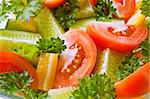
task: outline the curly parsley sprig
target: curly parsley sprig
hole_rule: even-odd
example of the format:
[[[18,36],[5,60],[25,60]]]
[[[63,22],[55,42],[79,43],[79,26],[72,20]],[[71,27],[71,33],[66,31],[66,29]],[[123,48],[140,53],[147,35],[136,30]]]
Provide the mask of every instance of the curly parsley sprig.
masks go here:
[[[41,2],[41,0],[2,0],[2,3],[0,5],[0,22],[1,22],[8,17],[9,14],[13,14],[16,15],[16,19],[25,20],[30,20],[30,17],[34,16],[38,16],[37,15],[40,11],[42,7]]]
[[[107,75],[103,74],[96,74],[92,77],[87,77],[81,80],[80,79],[79,88],[72,92],[73,97],[72,95],[71,99],[104,99],[102,98],[107,99],[115,99],[116,95],[114,85],[114,83],[110,78],[109,79]]]
[[[117,10],[113,7],[112,2],[111,0],[97,0],[97,4],[95,8],[94,6],[94,13],[95,11],[94,15],[97,21],[102,21],[106,20],[113,19],[113,15],[116,15],[117,17],[116,11]]]
[[[71,25],[75,23],[76,20],[75,20],[77,16],[77,12],[79,11],[79,4],[78,0],[65,0],[65,4],[61,6],[54,10],[54,13],[61,26],[65,29],[63,30],[68,30]]]
[[[47,95],[49,94],[41,91],[40,91],[29,88],[29,87],[31,84],[33,80],[32,78],[27,71],[22,72],[24,73],[14,73],[16,72],[8,73],[4,73],[0,74],[0,93],[5,93],[9,95],[12,95],[17,96],[17,93],[20,93],[21,97],[24,97],[26,99],[46,99],[50,96]]]

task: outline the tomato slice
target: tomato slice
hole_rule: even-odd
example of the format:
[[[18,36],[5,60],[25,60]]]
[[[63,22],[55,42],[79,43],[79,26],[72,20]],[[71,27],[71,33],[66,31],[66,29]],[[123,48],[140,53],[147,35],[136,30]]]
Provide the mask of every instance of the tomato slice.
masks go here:
[[[119,15],[120,16],[125,19],[127,19],[134,14],[134,13],[136,9],[136,1],[134,0],[113,0],[115,5],[116,5],[117,11],[117,12]]]
[[[91,6],[95,6],[97,4],[97,0],[90,0],[90,3],[93,5]]]
[[[65,0],[45,0],[44,2],[47,7],[50,8],[54,8],[58,7],[63,4],[64,4]]]
[[[6,51],[0,51],[0,73],[13,72],[24,72],[22,71],[27,70],[31,76],[32,76],[34,81],[32,82],[31,87],[33,88],[37,88],[38,84],[38,79],[35,71],[32,65],[24,58],[12,52]]]
[[[92,71],[94,67],[96,60],[97,54],[97,50],[95,45],[93,41],[88,35],[88,34],[80,30],[70,30],[64,34],[65,44],[66,42],[67,47],[66,51],[61,54],[60,56],[59,63],[56,73],[54,88],[64,87],[73,86],[77,85],[78,83],[78,79],[81,78],[82,78],[90,74]]]
[[[108,48],[121,52],[129,51],[134,49],[137,48],[140,43],[145,39],[146,39],[147,35],[147,28],[140,26],[138,27],[134,30],[135,29],[128,31],[129,30],[123,31],[119,34],[121,35],[117,35],[117,33],[113,33],[111,32],[115,29],[113,25],[114,24],[103,22],[92,22],[92,24],[91,22],[87,28],[87,32],[92,38],[94,40],[98,47],[104,48]],[[125,33],[126,35],[124,36],[120,34]],[[133,33],[130,32],[133,31]],[[129,36],[128,34],[129,32]]]
[[[132,74],[130,75],[126,78],[116,83],[115,85],[117,96],[117,97],[121,97],[128,98],[137,97],[145,94],[149,92],[150,90],[150,85],[149,87],[150,83],[149,81],[150,79],[149,73],[150,71],[150,62],[147,63],[138,70]],[[117,98],[120,99],[122,98]]]

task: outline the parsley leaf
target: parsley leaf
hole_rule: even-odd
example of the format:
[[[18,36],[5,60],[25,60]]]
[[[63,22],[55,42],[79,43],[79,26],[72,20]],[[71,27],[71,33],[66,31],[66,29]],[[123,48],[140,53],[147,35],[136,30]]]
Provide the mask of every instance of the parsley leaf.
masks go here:
[[[73,99],[103,99],[101,98],[110,99],[115,99],[116,95],[115,93],[114,82],[104,74],[96,74],[92,77],[87,77],[81,80],[80,79],[79,88],[72,92],[72,95],[74,95],[70,98]]]
[[[97,21],[102,21],[110,19],[113,19],[113,15],[118,15],[116,13],[116,9],[113,7],[112,2],[111,0],[97,0],[97,4],[95,8],[94,6],[94,10],[95,14],[94,15]]]
[[[42,7],[41,2],[41,0],[25,0],[24,1],[23,3],[23,0],[2,0],[2,3],[0,5],[0,21],[1,23],[4,19],[4,18],[8,17],[8,14],[14,14],[16,15],[16,19],[25,20],[30,20],[30,17],[34,16],[38,16],[37,15],[40,11]],[[27,2],[25,3],[24,3],[25,1]]]
[[[64,30],[68,30],[71,25],[75,23],[76,20],[75,20],[77,16],[77,12],[79,11],[79,4],[78,0],[65,0],[65,4],[62,6],[61,6],[58,8],[54,10],[54,14],[62,27],[63,27]]]
[[[27,99],[46,99],[48,97],[48,93],[46,93],[39,91],[29,88],[30,85],[32,81],[33,81],[31,76],[28,75],[30,74],[26,71],[22,72],[24,73],[17,73],[13,72],[9,73],[4,73],[0,74],[0,93],[7,93],[8,95],[12,95],[16,96],[18,92],[19,93],[23,96],[20,97],[23,97]]]
[[[62,40],[58,37],[58,38],[44,39],[39,39],[41,40],[37,41],[37,48],[38,48],[40,52],[38,53],[60,53],[66,49],[66,45],[64,45],[64,40]]]
[[[117,71],[116,70],[116,75],[118,80],[122,80],[123,79],[137,70],[144,64],[144,60],[142,59],[138,59],[137,57],[133,56],[129,57],[128,56],[124,62],[123,60],[121,67],[120,65]]]
[[[150,0],[142,0],[141,11],[142,9],[142,14],[143,14],[148,17],[150,17],[150,11],[149,13],[150,9],[149,7],[150,5]]]

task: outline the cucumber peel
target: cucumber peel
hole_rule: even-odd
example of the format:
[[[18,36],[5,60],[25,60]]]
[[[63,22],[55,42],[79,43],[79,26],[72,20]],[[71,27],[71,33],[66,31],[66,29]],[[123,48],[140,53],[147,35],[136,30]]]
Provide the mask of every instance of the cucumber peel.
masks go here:
[[[47,8],[43,8],[45,9],[42,9],[40,14],[35,18],[35,20],[37,27],[37,32],[41,34],[43,38],[48,38],[62,36],[62,35],[64,32],[64,31],[60,25],[59,24],[57,20],[53,14],[52,11]]]
[[[100,50],[102,49],[98,49],[98,56],[95,68],[94,69],[93,73],[102,73],[102,74],[104,73],[110,77],[113,81],[117,81],[116,74],[115,76],[115,71],[117,70],[120,65],[121,67],[122,62],[123,62],[127,55],[129,55],[129,53],[120,53],[107,48],[108,49],[106,49],[103,51]]]

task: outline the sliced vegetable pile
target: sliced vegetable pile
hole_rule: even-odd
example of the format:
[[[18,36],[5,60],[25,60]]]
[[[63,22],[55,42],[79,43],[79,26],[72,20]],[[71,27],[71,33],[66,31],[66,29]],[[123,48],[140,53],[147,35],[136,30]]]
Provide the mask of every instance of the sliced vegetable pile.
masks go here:
[[[148,8],[150,3],[148,0],[0,0],[0,97],[3,96],[12,98],[39,99],[114,99],[143,99],[150,91],[150,79],[149,74],[150,70],[149,49],[149,36],[150,16]]]

